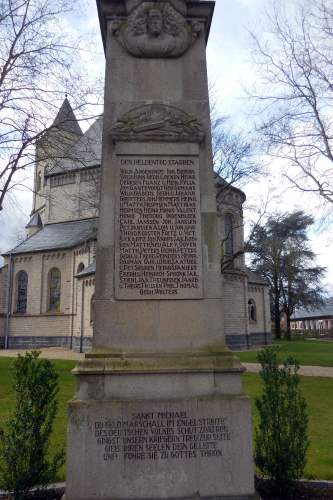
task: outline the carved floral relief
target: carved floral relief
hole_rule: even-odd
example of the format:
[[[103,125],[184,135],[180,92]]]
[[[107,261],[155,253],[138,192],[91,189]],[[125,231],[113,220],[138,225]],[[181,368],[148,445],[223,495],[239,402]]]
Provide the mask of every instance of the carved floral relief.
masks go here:
[[[177,57],[186,52],[198,36],[201,30],[201,24],[197,21],[189,21],[168,2],[143,2],[129,15],[127,21],[122,21],[114,20],[112,24],[112,31],[122,45],[127,49],[130,54],[139,57],[157,58],[164,57]]]

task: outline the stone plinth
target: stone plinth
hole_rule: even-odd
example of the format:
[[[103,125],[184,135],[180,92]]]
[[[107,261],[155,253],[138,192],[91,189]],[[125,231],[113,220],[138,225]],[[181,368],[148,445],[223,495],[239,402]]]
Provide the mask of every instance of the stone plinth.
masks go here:
[[[79,364],[75,371],[80,383],[77,399],[69,404],[68,467],[68,477],[66,485],[66,499],[80,499],[84,500],[121,498],[132,499],[180,498],[188,499],[201,498],[241,499],[254,498],[250,405],[250,401],[242,392],[240,377],[242,369],[236,358],[226,351],[216,348],[216,352],[183,353],[176,356],[171,353],[157,356],[149,353],[139,355],[119,353],[105,357],[104,353],[88,355],[86,361]]]

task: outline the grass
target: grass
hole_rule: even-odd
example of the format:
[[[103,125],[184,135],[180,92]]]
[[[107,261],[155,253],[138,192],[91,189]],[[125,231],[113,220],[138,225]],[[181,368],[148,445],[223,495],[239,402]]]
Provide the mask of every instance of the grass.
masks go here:
[[[285,358],[290,355],[296,358],[301,365],[326,366],[333,367],[333,342],[325,341],[295,340],[291,341],[283,340],[274,341],[274,345],[279,346],[281,354]],[[253,351],[246,351],[244,352],[238,352],[237,354],[242,362],[257,362],[257,352]]]
[[[302,389],[307,401],[310,420],[309,431],[311,443],[308,455],[308,462],[305,473],[306,478],[329,479],[333,480],[333,378],[301,377]],[[67,401],[72,398],[75,390],[75,383],[74,378],[70,372],[75,365],[74,361],[55,360],[54,363],[58,372],[60,388],[59,395],[59,409],[54,428],[52,444],[55,448],[66,446],[66,431]],[[11,388],[10,373],[10,366],[13,360],[9,358],[0,358],[0,423],[9,416],[14,406],[14,394]],[[254,397],[259,396],[261,391],[261,382],[258,374],[244,374],[243,379],[245,392],[251,396],[254,424],[258,419],[254,403]],[[58,480],[63,480],[65,476],[65,468],[63,467],[59,474]]]

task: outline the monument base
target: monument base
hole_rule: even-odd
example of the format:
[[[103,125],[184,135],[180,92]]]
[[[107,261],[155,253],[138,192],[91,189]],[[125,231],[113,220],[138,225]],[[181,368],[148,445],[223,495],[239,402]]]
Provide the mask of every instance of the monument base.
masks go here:
[[[123,368],[115,371],[114,359],[92,355],[77,368],[78,384],[77,399],[69,402],[66,500],[95,500],[192,499],[196,498],[219,499],[246,499],[255,498],[253,470],[250,401],[242,392],[240,376],[243,370],[235,358],[225,352],[220,357],[219,368],[207,368],[216,364],[216,357],[206,354],[196,361],[196,370],[192,368],[186,370],[182,361],[179,367],[166,368],[168,356],[147,356],[161,367],[146,371],[138,369],[138,359],[124,361],[127,371]]]
[[[244,495],[216,497],[200,497],[200,499],[205,500],[260,500],[260,496],[256,493],[253,495]],[[190,497],[181,499],[182,500],[198,500],[199,496],[192,496],[194,497]],[[62,496],[62,500],[69,500],[66,494]],[[163,498],[163,500],[176,500],[173,498]],[[104,500],[114,500],[114,498],[113,497],[109,497]],[[156,500],[154,496],[152,498],[148,500]]]

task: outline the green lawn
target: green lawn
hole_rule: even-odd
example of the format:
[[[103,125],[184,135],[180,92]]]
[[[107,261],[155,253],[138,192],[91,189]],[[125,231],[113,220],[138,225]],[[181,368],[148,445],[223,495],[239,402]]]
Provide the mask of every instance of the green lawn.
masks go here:
[[[296,358],[301,365],[333,366],[333,342],[325,341],[295,340],[291,341],[283,340],[274,341],[274,345],[279,346],[281,354],[284,358],[290,355]],[[242,362],[257,362],[257,352],[253,351],[246,351],[244,352],[238,352],[237,354]]]
[[[302,388],[307,400],[310,419],[310,434],[311,444],[308,457],[308,462],[305,475],[308,478],[333,479],[333,378],[302,377]],[[58,447],[65,446],[66,436],[66,403],[73,396],[75,384],[70,371],[75,365],[74,361],[55,360],[55,364],[59,375],[59,380],[61,389],[59,393],[59,410],[55,425],[53,437],[53,444]],[[14,405],[14,399],[10,381],[10,365],[13,359],[7,358],[0,358],[0,422],[3,422],[4,418],[8,416]],[[243,378],[245,390],[252,398],[254,423],[257,417],[254,405],[253,398],[260,394],[261,388],[259,374],[244,374]],[[60,470],[59,479],[65,479],[65,469]]]

